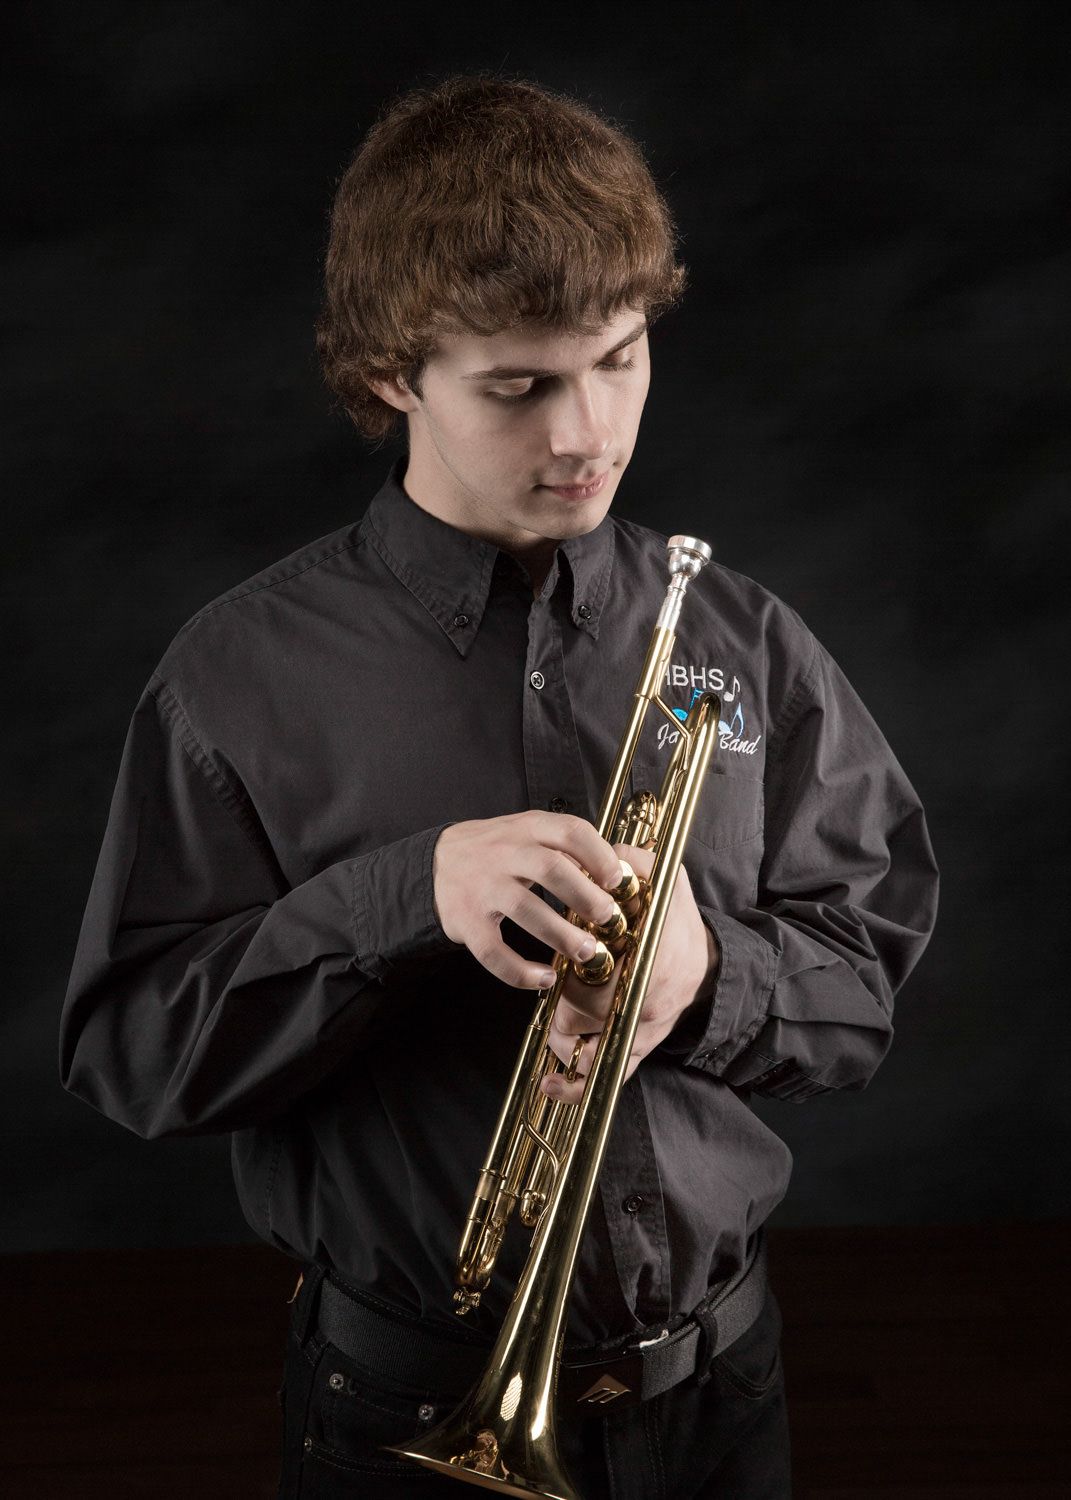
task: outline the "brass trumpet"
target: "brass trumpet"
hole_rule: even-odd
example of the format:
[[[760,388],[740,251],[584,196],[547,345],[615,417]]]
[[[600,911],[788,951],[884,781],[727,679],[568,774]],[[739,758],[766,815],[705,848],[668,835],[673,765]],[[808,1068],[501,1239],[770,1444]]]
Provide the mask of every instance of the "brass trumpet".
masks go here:
[[[597,832],[609,841],[654,850],[650,880],[642,882],[623,861],[621,883],[611,893],[620,908],[606,928],[588,924],[570,912],[569,919],[590,929],[598,940],[594,957],[581,964],[556,955],[554,985],[541,991],[522,1045],[463,1232],[456,1275],[455,1311],[463,1315],[480,1302],[514,1208],[533,1232],[528,1259],[481,1378],[451,1415],[420,1439],[391,1449],[445,1475],[507,1495],[581,1500],[559,1457],[555,1434],[555,1403],[569,1289],[592,1195],[595,1189],[687,837],[716,740],[721,699],[709,692],[699,695],[682,721],[659,695],[673,649],[676,625],[687,586],[712,556],[709,544],[680,534],[668,541],[669,582],[635,692],[634,704],[600,808]],[[549,1071],[575,1078],[581,1043],[566,1067],[548,1046],[549,1026],[569,969],[591,984],[606,982],[619,955],[622,964],[608,1015],[579,1105],[549,1099],[538,1087]],[[680,733],[659,794],[641,790],[622,803],[646,714],[654,705]]]

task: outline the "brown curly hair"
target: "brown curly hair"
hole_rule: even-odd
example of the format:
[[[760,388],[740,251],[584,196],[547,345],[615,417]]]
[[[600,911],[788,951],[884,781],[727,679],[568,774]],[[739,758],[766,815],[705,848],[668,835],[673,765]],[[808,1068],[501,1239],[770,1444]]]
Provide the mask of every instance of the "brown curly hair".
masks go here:
[[[675,261],[675,225],[637,144],[620,127],[575,100],[526,81],[479,73],[451,77],[434,86],[417,88],[389,104],[373,125],[338,183],[331,215],[323,304],[316,323],[316,347],[325,380],[362,434],[375,441],[389,437],[403,416],[374,392],[368,382],[402,376],[417,397],[425,362],[443,333],[490,335],[531,319],[568,333],[592,335],[627,306],[645,310],[649,323],[681,298],[687,268]]]

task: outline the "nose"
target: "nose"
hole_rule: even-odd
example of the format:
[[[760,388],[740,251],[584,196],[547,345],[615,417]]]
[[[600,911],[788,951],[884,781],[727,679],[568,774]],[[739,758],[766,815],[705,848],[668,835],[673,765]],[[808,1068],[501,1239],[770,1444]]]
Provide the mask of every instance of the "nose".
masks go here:
[[[567,387],[558,400],[552,403],[549,439],[551,450],[555,455],[564,458],[599,459],[605,454],[612,441],[612,428],[600,408],[600,401],[589,384],[583,382],[574,387]]]

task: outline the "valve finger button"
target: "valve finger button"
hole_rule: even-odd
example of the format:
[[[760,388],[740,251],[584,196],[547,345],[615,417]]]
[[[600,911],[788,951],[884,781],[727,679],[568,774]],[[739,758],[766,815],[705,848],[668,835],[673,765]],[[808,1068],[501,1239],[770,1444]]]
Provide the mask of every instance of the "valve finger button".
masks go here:
[[[619,941],[627,931],[627,920],[620,907],[615,907],[611,917],[604,923],[595,923],[589,924],[589,929],[596,938],[607,944]]]
[[[621,861],[622,876],[618,885],[611,889],[609,894],[619,905],[634,899],[640,890],[640,882],[632,868],[626,861]]]
[[[572,966],[573,970],[581,981],[590,985],[604,984],[609,978],[614,968],[614,958],[604,943],[597,941],[594,954],[586,960],[574,960]]]

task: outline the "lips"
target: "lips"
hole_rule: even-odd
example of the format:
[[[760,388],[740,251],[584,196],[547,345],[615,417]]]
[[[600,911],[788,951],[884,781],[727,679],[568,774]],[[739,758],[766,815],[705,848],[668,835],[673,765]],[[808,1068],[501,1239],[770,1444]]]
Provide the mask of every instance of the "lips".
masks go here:
[[[586,482],[568,485],[548,485],[542,486],[567,499],[583,499],[597,494],[604,484],[609,471],[605,471]]]

